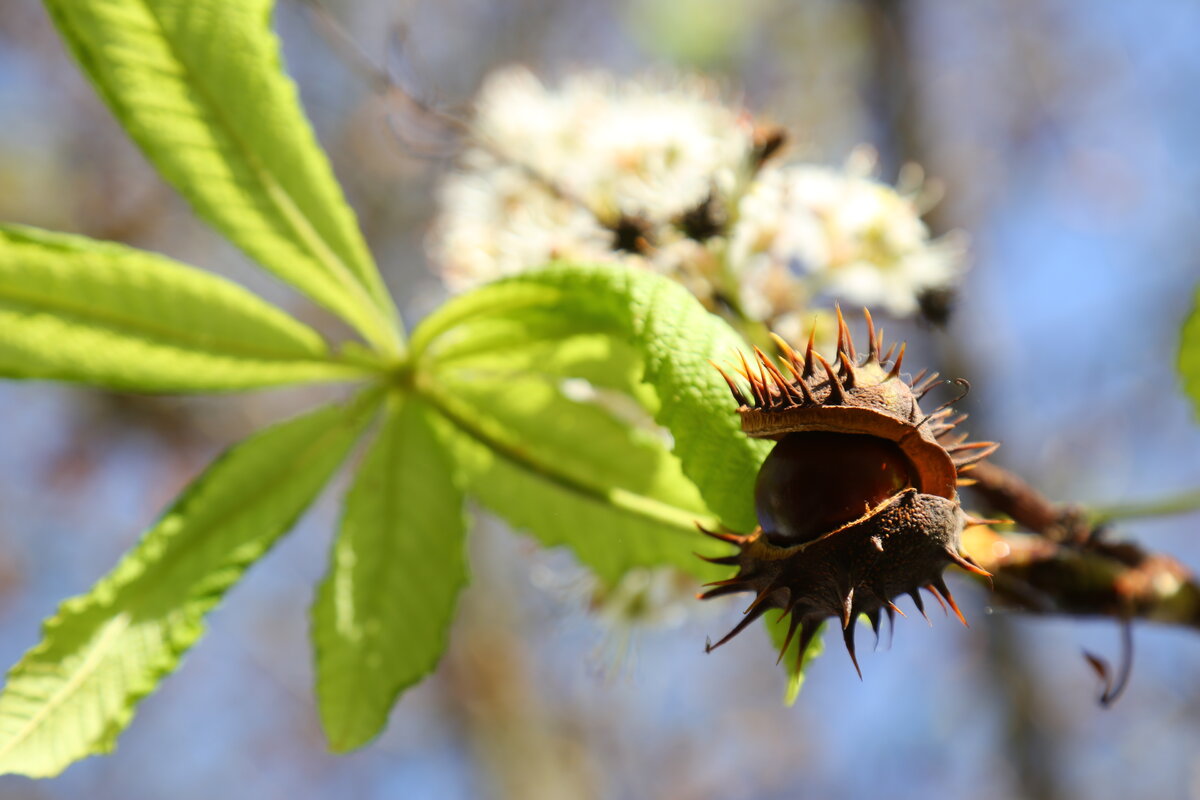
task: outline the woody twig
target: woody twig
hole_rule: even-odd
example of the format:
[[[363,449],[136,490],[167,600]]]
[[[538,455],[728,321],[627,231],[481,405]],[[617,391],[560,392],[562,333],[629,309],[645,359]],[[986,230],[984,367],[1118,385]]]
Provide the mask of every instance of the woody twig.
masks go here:
[[[990,511],[1008,516],[1023,532],[974,526],[964,534],[964,549],[995,576],[995,592],[1006,605],[1031,613],[1110,617],[1122,621],[1139,619],[1200,629],[1200,588],[1191,572],[1171,556],[1150,552],[1135,543],[1113,539],[1107,525],[1093,523],[1091,515],[1078,506],[1053,503],[1018,476],[991,463],[980,463],[970,474],[976,482],[972,489]]]

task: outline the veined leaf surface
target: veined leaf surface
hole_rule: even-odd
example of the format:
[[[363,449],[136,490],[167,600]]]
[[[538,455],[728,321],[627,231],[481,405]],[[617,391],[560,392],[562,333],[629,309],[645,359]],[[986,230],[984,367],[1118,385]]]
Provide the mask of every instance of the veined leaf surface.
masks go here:
[[[224,279],[154,254],[86,238],[0,225],[0,375],[22,378],[66,380],[131,391],[224,391],[309,381],[355,379],[367,374],[363,368],[333,361],[322,338],[313,330],[244,289]]]
[[[744,344],[728,325],[704,309],[681,285],[647,271],[613,265],[593,266],[564,264],[502,280],[450,301],[417,327],[412,342],[419,374],[428,370],[433,385],[467,353],[488,348],[501,324],[508,339],[506,347],[519,356],[524,351],[520,334],[522,320],[530,320],[523,344],[565,340],[571,336],[600,333],[624,345],[611,351],[609,375],[625,375],[630,365],[618,359],[637,358],[633,374],[655,389],[654,418],[669,431],[684,473],[700,491],[705,505],[732,529],[749,530],[754,526],[753,489],[756,473],[770,445],[743,435],[727,386],[709,361],[729,361]],[[503,368],[504,351],[497,348],[489,369]],[[558,423],[554,417],[542,417],[547,429]]]
[[[163,177],[189,200],[196,212],[267,269],[348,321],[378,348],[391,354],[400,348],[395,311],[353,216],[300,108],[294,84],[282,73],[278,42],[269,27],[272,0],[44,0],[63,39],[116,117]]]
[[[548,546],[567,544],[604,582],[611,583],[633,567],[672,566],[698,576],[712,577],[713,568],[695,556],[697,552],[712,554],[718,550],[695,530],[697,521],[713,525],[713,518],[664,440],[654,432],[638,428],[597,404],[566,397],[557,383],[535,375],[492,380],[457,381],[447,375],[431,401],[456,427],[455,449],[467,478],[469,492],[516,527],[527,530]]]
[[[398,694],[433,670],[444,649],[458,594],[468,577],[464,552],[465,526],[462,494],[455,479],[455,467],[433,430],[430,410],[418,399],[395,396],[384,424],[363,462],[350,489],[327,576],[319,588],[312,616],[318,702],[324,728],[333,750],[346,751],[365,744],[382,730]]]
[[[79,758],[113,750],[118,735],[131,720],[136,704],[178,665],[181,656],[202,636],[205,616],[242,575],[292,525],[320,491],[366,425],[378,403],[379,392],[371,390],[347,406],[329,406],[259,432],[226,452],[199,477],[107,576],[85,594],[65,601],[45,624],[43,638],[9,673],[0,698],[0,772],[42,777],[54,775]]]

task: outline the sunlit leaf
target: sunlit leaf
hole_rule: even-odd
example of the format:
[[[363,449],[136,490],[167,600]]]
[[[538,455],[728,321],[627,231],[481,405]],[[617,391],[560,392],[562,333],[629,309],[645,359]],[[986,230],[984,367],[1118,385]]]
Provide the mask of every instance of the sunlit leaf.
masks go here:
[[[716,548],[696,531],[697,521],[713,524],[711,515],[664,440],[654,431],[644,430],[595,403],[566,397],[557,383],[537,375],[494,376],[489,380],[475,372],[467,382],[448,372],[442,375],[436,396],[430,399],[457,428],[456,453],[467,476],[469,492],[517,527],[529,531],[547,545],[566,544],[602,579],[610,583],[635,566],[675,566],[696,575],[712,577],[713,569],[694,555],[698,552],[714,553]]]
[[[85,382],[118,390],[171,391],[221,391],[309,381],[354,379],[366,374],[362,368],[334,362],[319,334],[244,289],[221,278],[153,254],[113,244],[31,229],[0,226],[0,376]]]
[[[436,376],[472,351],[490,347],[488,341],[503,329],[507,348],[519,354],[525,345],[597,333],[624,344],[610,353],[611,375],[620,375],[630,367],[619,359],[636,359],[632,373],[654,388],[657,397],[654,418],[669,431],[685,475],[698,487],[706,507],[731,528],[747,531],[754,526],[753,480],[770,444],[742,435],[729,390],[708,360],[728,361],[743,344],[730,326],[704,309],[684,288],[665,278],[643,270],[614,266],[559,265],[497,282],[450,301],[419,326],[412,339],[419,367]],[[496,348],[491,370],[504,367],[504,349]],[[542,415],[547,438],[559,419]],[[522,320],[529,320],[524,343],[521,338]],[[514,370],[527,365],[515,359]],[[483,324],[490,317],[500,322]]]
[[[375,345],[389,351],[398,348],[394,309],[349,209],[301,110],[294,85],[281,71],[279,45],[269,26],[271,0],[45,0],[61,36],[116,117],[162,175],[191,202],[196,212],[262,265],[351,323]]]
[[[587,322],[580,333],[580,321],[572,316],[559,314],[552,308],[516,308],[460,320],[439,338],[429,359],[440,378],[451,374],[460,380],[481,381],[504,381],[514,376],[539,376],[549,380],[582,379],[595,388],[628,395],[652,416],[660,408],[654,387],[642,380],[644,368],[641,355],[626,337],[589,329]]]
[[[0,698],[0,772],[50,777],[86,755],[111,751],[138,704],[171,671],[204,631],[204,617],[245,572],[292,525],[326,483],[378,406],[378,393],[373,390],[347,406],[329,406],[264,430],[230,449],[200,476],[109,574],[84,595],[67,600],[44,625],[44,638],[11,670]]]
[[[804,683],[806,669],[813,659],[821,655],[824,649],[821,633],[820,630],[811,640],[802,658],[800,651],[800,637],[796,634],[779,659],[780,664],[787,676],[784,698],[785,705],[790,706],[794,704]],[[779,619],[774,614],[770,614],[763,620],[777,655],[783,647],[790,625],[790,616]]]
[[[431,428],[430,413],[420,400],[396,398],[383,427],[360,468],[346,500],[345,511],[327,575],[319,590],[313,611],[312,635],[316,654],[317,692],[322,722],[333,750],[344,751],[360,746],[379,734],[399,693],[432,670],[444,650],[457,596],[467,577],[464,549],[465,531],[461,491],[455,484],[454,467]]]

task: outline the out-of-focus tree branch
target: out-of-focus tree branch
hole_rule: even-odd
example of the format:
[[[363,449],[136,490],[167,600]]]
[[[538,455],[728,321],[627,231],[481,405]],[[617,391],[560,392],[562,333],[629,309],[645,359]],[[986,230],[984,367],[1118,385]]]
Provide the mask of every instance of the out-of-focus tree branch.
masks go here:
[[[996,593],[1006,605],[1031,613],[1113,617],[1120,620],[1140,619],[1200,629],[1200,587],[1191,572],[1171,556],[1151,552],[1132,542],[1112,539],[1107,526],[1093,522],[1094,516],[1078,506],[1053,503],[1014,473],[989,463],[980,463],[970,474],[977,482],[972,488],[990,511],[1009,516],[1025,533],[974,525],[964,533],[964,549],[993,575]]]

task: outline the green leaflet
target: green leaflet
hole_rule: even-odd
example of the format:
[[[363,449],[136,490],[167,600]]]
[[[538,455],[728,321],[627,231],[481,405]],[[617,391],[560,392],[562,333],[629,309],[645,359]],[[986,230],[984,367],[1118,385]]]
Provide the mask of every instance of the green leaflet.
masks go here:
[[[278,42],[268,27],[272,0],[44,0],[63,38],[113,113],[164,178],[186,196],[197,213],[265,267],[348,321],[378,348],[389,354],[400,348],[396,313],[349,209],[300,107],[294,85],[281,72]]]
[[[638,360],[636,373],[657,392],[655,419],[670,431],[683,472],[698,488],[706,506],[733,530],[750,530],[755,524],[752,499],[755,474],[770,444],[743,436],[728,389],[708,360],[727,361],[743,346],[739,337],[720,319],[710,314],[684,289],[672,281],[646,271],[615,266],[558,265],[506,279],[450,301],[421,324],[411,340],[419,374],[428,371],[434,384],[462,354],[487,346],[498,326],[479,323],[490,316],[503,320],[509,347],[516,347],[519,320],[530,318],[528,341],[558,341],[570,331],[605,335],[628,346],[613,351],[613,358],[635,356]],[[503,351],[498,352],[492,367],[503,364]],[[622,374],[616,365],[611,374]],[[555,420],[545,418],[547,428]]]
[[[696,521],[714,524],[695,487],[683,475],[678,461],[656,433],[635,428],[598,405],[566,398],[556,383],[537,376],[510,377],[504,380],[458,382],[453,375],[442,375],[436,394],[426,396],[458,428],[454,443],[457,459],[467,476],[469,492],[517,527],[528,530],[547,546],[566,544],[603,580],[611,584],[632,567],[672,565],[700,577],[714,577],[714,569],[695,556],[698,551],[712,555],[721,549],[696,532]]]
[[[1185,321],[1181,333],[1181,340],[1178,361],[1179,370],[1183,380],[1185,391],[1191,399],[1196,414],[1200,416],[1200,293],[1198,291],[1194,307]]]
[[[463,379],[495,382],[522,375],[538,375],[548,379],[582,378],[597,388],[629,395],[651,416],[661,408],[654,387],[643,381],[643,358],[626,336],[613,336],[604,320],[590,320],[559,312],[552,304],[507,308],[501,304],[473,317],[459,317],[452,328],[443,331],[426,354],[440,376],[450,370]],[[455,302],[470,303],[464,298]]]
[[[784,704],[790,707],[795,703],[804,682],[806,669],[813,659],[821,655],[824,649],[821,633],[819,629],[803,656],[803,660],[799,662],[799,637],[795,636],[780,659],[780,664],[787,674]],[[791,617],[777,619],[771,613],[763,620],[777,655],[786,639]]]
[[[435,358],[439,375],[450,369],[462,375],[480,374],[484,379],[494,379],[508,375],[540,375],[548,377],[581,377],[598,386],[631,393],[647,385],[641,382],[641,357],[629,342],[604,333],[577,332],[578,322],[563,319],[552,331],[537,327],[536,315],[517,314],[511,317],[487,317],[462,326],[454,332],[469,334],[456,340],[456,347],[443,347],[440,341]]]
[[[455,484],[454,465],[431,429],[431,413],[420,400],[395,396],[388,417],[360,468],[347,497],[340,532],[333,550],[329,571],[318,592],[312,615],[312,635],[316,656],[316,684],[320,715],[332,749],[341,752],[363,745],[382,730],[397,696],[432,670],[443,652],[457,597],[467,578],[464,548],[465,530],[461,491]]]
[[[37,777],[55,775],[74,761],[91,754],[112,751],[117,736],[132,717],[137,702],[177,665],[182,655],[203,633],[203,618],[250,566],[292,525],[320,491],[378,407],[380,392],[368,391],[347,406],[328,406],[260,432],[230,449],[201,475],[109,574],[84,595],[67,600],[44,625],[44,638],[11,670],[0,698],[0,771]]]
[[[78,381],[120,390],[165,391],[222,391],[310,381],[355,379],[367,374],[364,368],[333,362],[319,334],[244,289],[224,279],[147,252],[78,237],[0,225],[0,376]]]

